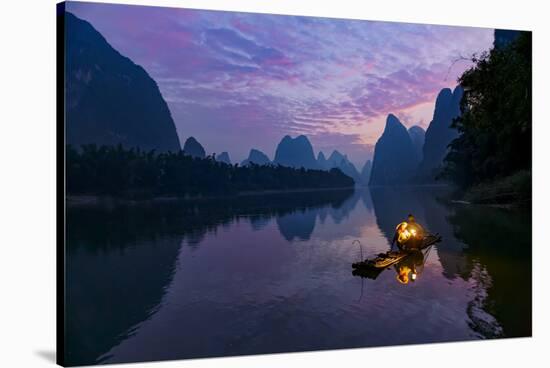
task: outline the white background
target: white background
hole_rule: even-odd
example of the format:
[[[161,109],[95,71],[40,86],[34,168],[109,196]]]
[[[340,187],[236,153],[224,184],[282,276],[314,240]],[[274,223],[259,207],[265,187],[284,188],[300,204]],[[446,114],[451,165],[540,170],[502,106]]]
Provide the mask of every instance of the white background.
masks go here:
[[[55,53],[55,0],[19,1],[13,0],[0,3],[0,267],[0,367],[41,367],[53,365],[55,354]],[[533,338],[481,342],[453,343],[387,348],[374,348],[307,353],[301,353],[140,364],[131,367],[255,367],[306,366],[329,367],[359,364],[363,366],[394,365],[436,367],[492,366],[507,367],[547,365],[546,358],[550,346],[548,266],[550,242],[543,237],[550,229],[545,217],[549,217],[548,170],[550,158],[548,141],[550,100],[545,87],[550,85],[549,71],[550,65],[549,12],[544,1],[505,1],[457,0],[453,1],[395,0],[374,1],[356,0],[273,0],[269,2],[258,0],[213,0],[191,1],[179,0],[119,1],[110,2],[226,10],[305,15],[520,29],[533,30],[534,54],[534,218],[533,263],[534,307]]]

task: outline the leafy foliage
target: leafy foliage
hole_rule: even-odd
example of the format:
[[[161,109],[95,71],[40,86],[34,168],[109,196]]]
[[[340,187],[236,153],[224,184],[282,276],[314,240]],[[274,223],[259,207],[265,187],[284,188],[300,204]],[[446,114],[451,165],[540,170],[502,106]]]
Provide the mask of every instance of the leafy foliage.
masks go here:
[[[153,151],[144,152],[138,149],[126,149],[119,145],[115,147],[109,146],[83,145],[79,151],[70,145],[66,148],[66,165],[67,193],[72,194],[92,194],[137,197],[166,196],[204,196],[225,195],[251,191],[276,190],[313,189],[345,187],[354,186],[354,181],[336,168],[329,171],[298,169],[280,166],[267,165],[263,166],[252,164],[245,166],[231,165],[216,161],[215,157],[195,158],[185,154],[181,151],[177,153],[163,153],[157,154]]]
[[[445,159],[444,175],[463,187],[469,187],[480,183],[494,181],[511,175],[521,170],[531,170],[531,162],[532,130],[531,125],[532,115],[531,98],[532,94],[531,81],[531,32],[522,32],[515,41],[502,48],[494,48],[489,52],[473,58],[474,66],[468,70],[458,79],[465,91],[461,103],[462,115],[453,122],[453,126],[457,128],[460,134],[450,145],[450,149]]]

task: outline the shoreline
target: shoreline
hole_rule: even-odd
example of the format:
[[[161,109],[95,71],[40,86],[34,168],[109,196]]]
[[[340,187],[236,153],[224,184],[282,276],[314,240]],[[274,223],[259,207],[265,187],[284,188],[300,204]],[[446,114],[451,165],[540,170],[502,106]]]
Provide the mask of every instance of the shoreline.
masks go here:
[[[363,185],[346,187],[326,188],[311,188],[295,189],[275,190],[245,191],[227,195],[189,196],[158,196],[135,198],[119,196],[88,194],[68,194],[64,197],[66,206],[90,206],[102,204],[130,204],[128,205],[151,203],[182,202],[191,202],[221,200],[226,200],[259,196],[271,196],[276,195],[338,191],[349,190],[374,190],[388,188],[402,189],[407,188],[413,189],[454,187],[452,185],[446,184],[417,184],[413,185],[403,185],[385,186],[379,185],[373,186]],[[496,202],[488,201],[480,202],[467,200],[463,194],[459,196],[451,196],[445,199],[449,204],[467,206],[484,206],[496,208],[510,209],[514,208],[529,207],[531,202],[520,201],[502,202],[494,201]]]
[[[128,204],[156,203],[171,202],[190,202],[199,201],[220,200],[235,199],[244,197],[265,196],[285,194],[291,194],[334,191],[354,190],[358,187],[354,186],[352,187],[320,188],[288,189],[284,190],[245,191],[230,195],[190,196],[180,197],[182,196],[157,196],[142,198],[130,198],[106,195],[82,194],[66,194],[65,201],[66,206],[78,206],[119,203]]]

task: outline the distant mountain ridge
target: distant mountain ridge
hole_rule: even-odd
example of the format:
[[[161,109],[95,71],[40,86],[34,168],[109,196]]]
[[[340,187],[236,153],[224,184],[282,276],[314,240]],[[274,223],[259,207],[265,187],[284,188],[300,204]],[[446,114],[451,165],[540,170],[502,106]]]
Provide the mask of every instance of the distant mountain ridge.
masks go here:
[[[260,151],[256,149],[251,149],[249,153],[249,154],[248,158],[242,161],[241,165],[244,166],[249,165],[247,164],[253,163],[259,165],[267,165],[271,164],[271,161],[267,155]]]
[[[202,145],[193,137],[189,137],[185,142],[183,149],[184,153],[193,157],[200,158],[205,158],[206,156],[206,152]]]
[[[171,113],[156,83],[143,68],[118,52],[107,41],[91,24],[68,13],[64,13],[66,30],[71,36],[66,38],[66,143],[76,146],[92,143],[99,145],[122,145],[127,148],[138,147],[144,150],[169,151],[177,152],[182,149]],[[389,114],[384,131],[376,144],[372,162],[368,160],[359,172],[346,156],[335,149],[328,158],[320,150],[316,158],[311,142],[307,136],[299,135],[293,138],[287,134],[277,145],[273,161],[264,153],[256,149],[251,149],[248,158],[240,164],[246,165],[252,162],[261,165],[275,164],[289,167],[322,170],[339,169],[357,183],[368,183],[372,185],[395,185],[411,183],[432,183],[440,170],[450,142],[458,136],[458,131],[451,126],[453,121],[460,113],[460,103],[463,93],[462,87],[458,86],[453,90],[446,88],[441,90],[436,99],[433,118],[425,132],[420,126],[412,126],[407,130],[395,115]],[[182,150],[193,157],[206,158],[206,150],[194,137],[188,137]],[[517,36],[518,31],[495,30],[495,47],[504,47]],[[231,164],[228,152],[222,152],[215,160]]]
[[[325,169],[325,171],[328,167],[328,162],[323,152],[321,151],[319,151],[317,158],[317,163],[320,169]]]
[[[408,129],[392,114],[388,115],[384,131],[376,144],[370,176],[369,185],[393,185],[426,184],[435,182],[440,171],[450,143],[458,136],[458,132],[452,125],[454,119],[460,115],[460,104],[463,94],[463,88],[459,85],[453,91],[447,87],[440,91],[436,99],[433,118],[426,131],[418,126],[413,126]]]
[[[224,151],[219,155],[216,156],[216,161],[225,163],[231,165],[231,161],[229,155],[229,153]]]
[[[292,138],[288,135],[286,135],[277,146],[273,163],[281,165],[296,168],[315,169],[319,168],[313,152],[313,148],[308,138],[304,135],[300,135],[295,138]]]
[[[338,151],[334,150],[331,154],[327,160],[324,155],[321,151],[318,156],[317,162],[319,169],[325,170],[329,170],[333,168],[338,168],[345,174],[350,177],[354,180],[356,184],[360,184],[361,178],[359,173],[354,164],[350,162],[347,156],[342,154]]]
[[[408,131],[395,115],[389,114],[386,121],[386,125],[383,133],[375,145],[374,155],[371,173],[369,181],[369,185],[401,185],[408,184],[418,164],[414,146]]]
[[[162,96],[156,83],[141,66],[137,65],[114,49],[92,25],[68,12],[64,12],[66,39],[65,71],[66,101],[66,139],[68,144],[79,146],[84,144],[113,145],[122,144],[126,148],[138,147],[144,150],[150,150],[178,152],[181,148],[175,125],[168,107]]]
[[[426,131],[425,136],[422,158],[417,175],[421,182],[433,182],[443,163],[443,160],[448,150],[448,146],[458,135],[458,131],[451,126],[454,118],[458,117],[460,113],[460,103],[463,93],[462,87],[458,86],[452,91],[448,88],[442,89],[437,97],[435,105],[433,118]]]

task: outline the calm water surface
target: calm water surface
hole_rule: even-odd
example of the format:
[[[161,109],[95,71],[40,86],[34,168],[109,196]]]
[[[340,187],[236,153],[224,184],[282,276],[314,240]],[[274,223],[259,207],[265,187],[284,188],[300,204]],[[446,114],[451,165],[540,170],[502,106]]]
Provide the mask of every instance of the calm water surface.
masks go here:
[[[214,201],[153,203],[134,205],[102,205],[68,208],[66,280],[67,363],[73,365],[202,357],[467,340],[531,335],[531,212],[452,204],[444,201],[445,189],[424,188],[396,189],[385,188],[365,189],[271,195]],[[365,258],[389,250],[394,228],[410,211],[429,231],[443,235],[443,241],[426,251],[418,279],[406,285],[397,282],[395,268],[389,268],[373,280],[352,275],[351,263],[360,260],[360,250],[356,238],[362,243]]]

